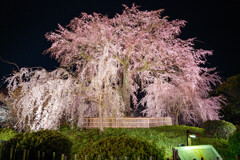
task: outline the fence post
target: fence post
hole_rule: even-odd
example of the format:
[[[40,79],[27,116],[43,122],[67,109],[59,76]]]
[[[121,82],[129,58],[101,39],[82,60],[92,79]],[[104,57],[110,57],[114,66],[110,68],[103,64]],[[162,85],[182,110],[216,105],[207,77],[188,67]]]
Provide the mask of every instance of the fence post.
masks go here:
[[[152,157],[150,157],[150,160],[152,160]]]
[[[64,154],[61,155],[61,160],[64,160]]]
[[[179,158],[178,154],[178,150],[175,150],[174,148],[172,149],[173,153],[173,160],[178,160]]]
[[[26,149],[24,149],[23,154],[23,160],[25,160],[26,156]]]
[[[44,160],[45,158],[45,152],[43,152],[42,155],[42,159]]]
[[[29,160],[29,158],[30,150],[27,150],[27,160]]]
[[[140,157],[138,155],[137,160],[140,160]]]
[[[13,154],[13,147],[11,147],[10,154],[10,160],[12,160]]]
[[[40,160],[40,151],[38,151],[38,160]]]
[[[53,160],[55,160],[55,152],[53,152]]]
[[[15,160],[16,156],[16,148],[14,149],[13,160]]]
[[[2,155],[2,151],[3,147],[1,145],[0,148],[0,160],[1,160]]]
[[[74,160],[77,160],[77,154],[74,155]]]
[[[118,128],[118,118],[116,118],[116,128]]]
[[[87,155],[85,155],[85,160],[87,160]]]
[[[125,155],[125,160],[127,160],[127,157]]]
[[[149,122],[150,124],[149,119],[149,118],[147,119],[148,121],[148,129],[150,126]]]

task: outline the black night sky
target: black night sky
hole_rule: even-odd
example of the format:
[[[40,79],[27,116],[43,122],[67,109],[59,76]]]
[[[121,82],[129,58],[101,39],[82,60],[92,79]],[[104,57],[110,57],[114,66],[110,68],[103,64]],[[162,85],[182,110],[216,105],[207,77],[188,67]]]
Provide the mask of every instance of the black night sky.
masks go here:
[[[112,17],[117,13],[121,13],[123,9],[122,4],[126,4],[130,7],[134,3],[141,6],[140,10],[150,10],[165,9],[164,15],[170,16],[169,20],[178,19],[183,19],[188,22],[186,26],[182,31],[181,38],[185,39],[195,37],[197,37],[196,48],[201,48],[214,51],[214,55],[208,58],[208,66],[216,67],[223,80],[230,76],[240,73],[239,38],[240,6],[236,0],[221,1],[217,0],[193,0],[189,1],[179,0],[156,0],[154,1],[148,0],[143,1],[121,0],[50,0],[46,1],[42,0],[4,0],[0,2],[0,56],[5,60],[16,63],[20,67],[36,67],[41,66],[49,70],[55,69],[58,65],[56,61],[48,56],[41,53],[52,44],[46,40],[44,36],[47,32],[54,31],[57,27],[58,23],[64,26],[68,24],[75,17],[79,16],[81,12],[86,12],[89,14],[93,12],[101,13]],[[12,71],[17,69],[13,66],[0,61],[0,78],[9,75]]]

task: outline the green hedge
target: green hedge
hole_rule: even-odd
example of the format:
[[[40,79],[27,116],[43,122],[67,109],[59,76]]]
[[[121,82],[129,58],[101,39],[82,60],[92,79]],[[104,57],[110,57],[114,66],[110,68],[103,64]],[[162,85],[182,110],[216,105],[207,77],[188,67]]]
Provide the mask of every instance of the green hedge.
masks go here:
[[[228,141],[229,145],[229,147],[231,150],[233,154],[233,155],[238,156],[239,159],[240,157],[240,130],[236,131],[233,135],[230,136]]]
[[[129,159],[137,159],[137,157],[140,157],[140,159],[149,159],[151,156],[153,160],[163,160],[165,155],[165,149],[159,149],[154,145],[150,144],[149,142],[143,141],[137,138],[131,138],[127,136],[119,136],[115,137],[109,137],[96,142],[89,146],[85,148],[80,150],[78,153],[78,159],[84,160],[85,156],[86,155],[87,155],[89,159],[97,159],[99,155],[102,158],[100,159],[109,160],[112,158],[122,158],[126,157]]]
[[[236,128],[232,123],[222,120],[209,120],[207,121],[200,126],[206,130],[204,131],[206,135],[206,136],[216,138],[221,138],[228,139],[228,137],[234,133],[236,129]]]
[[[16,150],[16,159],[22,159],[23,155],[23,149],[30,150],[29,160],[30,159],[37,159],[37,152],[41,150],[41,155],[44,151],[45,153],[45,160],[53,159],[52,158],[53,152],[57,153],[56,154],[56,159],[60,159],[61,155],[61,154],[65,154],[66,156],[70,157],[70,155],[72,143],[68,138],[60,133],[60,132],[52,130],[41,130],[37,132],[32,132],[20,133],[16,134],[13,138],[9,139],[3,146],[5,149],[3,152],[4,157],[9,157],[10,152],[11,148],[15,148],[13,149]]]

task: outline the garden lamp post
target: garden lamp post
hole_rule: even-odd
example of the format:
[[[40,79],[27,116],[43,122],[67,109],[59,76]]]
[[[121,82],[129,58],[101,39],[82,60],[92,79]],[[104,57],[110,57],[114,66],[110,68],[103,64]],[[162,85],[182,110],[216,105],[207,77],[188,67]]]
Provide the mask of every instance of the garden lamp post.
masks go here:
[[[200,134],[198,133],[192,132],[189,130],[187,130],[187,146],[191,146],[191,138],[195,138],[200,137]]]

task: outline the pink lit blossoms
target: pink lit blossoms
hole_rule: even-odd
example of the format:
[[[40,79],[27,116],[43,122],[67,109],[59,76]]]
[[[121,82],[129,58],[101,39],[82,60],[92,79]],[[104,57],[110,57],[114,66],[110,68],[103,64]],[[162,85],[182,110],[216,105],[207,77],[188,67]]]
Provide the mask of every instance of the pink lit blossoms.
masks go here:
[[[165,17],[161,16],[163,10],[151,11],[140,11],[137,6],[133,5],[132,8],[125,7],[122,14],[117,14],[114,18],[109,18],[100,14],[94,13],[91,16],[83,12],[79,18],[74,18],[66,28],[60,25],[57,31],[46,34],[46,38],[52,42],[52,46],[44,52],[50,53],[53,58],[60,62],[61,67],[68,71],[71,75],[67,79],[49,78],[41,84],[37,78],[30,79],[38,83],[30,86],[36,87],[36,93],[31,89],[35,96],[25,95],[23,96],[29,96],[28,100],[21,100],[15,104],[21,103],[21,106],[30,108],[21,108],[27,112],[25,114],[34,110],[39,113],[45,101],[51,101],[47,114],[30,118],[35,118],[37,122],[33,122],[32,129],[36,130],[40,128],[44,128],[45,121],[49,119],[51,127],[47,128],[55,128],[59,122],[54,122],[62,116],[64,112],[83,116],[88,109],[88,115],[110,116],[114,117],[119,116],[130,116],[132,112],[130,105],[132,99],[135,107],[140,103],[146,105],[144,112],[148,117],[165,116],[171,116],[177,125],[179,116],[183,117],[184,123],[193,122],[195,123],[209,119],[218,119],[218,114],[220,97],[209,97],[209,92],[213,91],[210,86],[220,82],[219,77],[215,74],[214,69],[201,67],[206,63],[206,56],[212,54],[212,52],[194,48],[193,39],[182,40],[178,37],[181,31],[180,29],[185,25],[185,21],[181,20],[174,20],[170,21]],[[140,91],[147,94],[139,101],[136,96]],[[25,120],[21,119],[18,124],[25,124]],[[28,88],[28,82],[25,82],[23,88]],[[44,97],[44,94],[48,94],[51,98]],[[47,73],[51,75],[59,70]],[[54,92],[54,94],[49,95],[49,92]],[[55,117],[49,117],[52,113]],[[49,88],[56,88],[54,91]],[[40,121],[41,118],[45,120]]]

